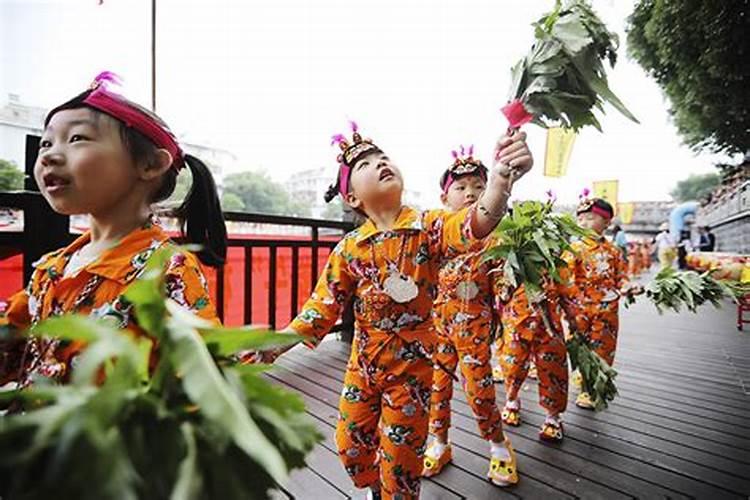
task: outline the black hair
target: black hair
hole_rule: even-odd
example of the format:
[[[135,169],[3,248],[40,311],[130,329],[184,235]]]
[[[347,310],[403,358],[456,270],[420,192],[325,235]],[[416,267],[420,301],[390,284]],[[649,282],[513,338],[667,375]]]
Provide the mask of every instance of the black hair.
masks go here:
[[[192,185],[186,197],[176,212],[182,235],[188,242],[202,246],[197,255],[200,261],[209,266],[218,267],[225,263],[227,248],[227,231],[215,182],[209,169],[200,159],[186,153],[182,159],[176,158],[173,162],[183,162],[189,168],[192,175]],[[153,141],[137,130],[128,126],[118,118],[88,105],[84,101],[92,91],[88,90],[48,112],[44,122],[46,128],[53,115],[62,110],[84,108],[90,109],[96,117],[102,114],[109,116],[115,120],[119,127],[120,138],[135,164],[156,165],[159,148]],[[150,201],[154,203],[167,199],[175,190],[179,163],[173,165],[164,173],[161,183]],[[154,113],[130,101],[123,99],[131,106],[137,109],[166,129],[167,125]]]

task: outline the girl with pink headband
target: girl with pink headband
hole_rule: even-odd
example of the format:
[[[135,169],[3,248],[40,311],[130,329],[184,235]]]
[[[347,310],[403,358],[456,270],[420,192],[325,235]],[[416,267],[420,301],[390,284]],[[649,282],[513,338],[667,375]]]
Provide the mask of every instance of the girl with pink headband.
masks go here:
[[[46,318],[73,312],[114,319],[120,327],[131,330],[137,335],[144,334],[134,321],[130,305],[121,294],[144,270],[147,259],[158,249],[172,244],[169,236],[158,224],[152,212],[152,204],[167,199],[174,190],[178,174],[187,166],[192,173],[192,188],[177,212],[187,241],[202,246],[197,256],[185,251],[177,251],[168,264],[166,280],[169,297],[202,317],[218,322],[199,261],[210,266],[222,265],[226,252],[226,230],[213,178],[205,163],[183,152],[169,128],[155,115],[111,90],[108,85],[116,78],[106,71],[98,76],[89,89],[52,110],[47,117],[33,174],[42,194],[56,212],[67,215],[88,214],[91,228],[66,247],[45,255],[37,263],[28,287],[12,297],[3,322],[19,329],[33,325]],[[18,353],[4,353],[11,361],[0,374],[0,385],[13,381],[22,386],[30,384],[32,376],[39,375],[63,382],[68,380],[71,364],[84,345],[52,338],[17,343]]]
[[[445,255],[466,252],[480,246],[505,214],[513,170],[519,178],[530,169],[533,162],[523,133],[501,138],[497,145],[498,156],[484,193],[470,206],[454,212],[439,210],[420,212],[402,204],[403,179],[399,168],[377,145],[361,136],[354,123],[351,141],[339,133],[332,140],[340,149],[338,178],[328,191],[327,200],[339,195],[348,206],[367,217],[365,224],[344,237],[331,254],[314,292],[287,330],[305,336],[314,344],[324,337],[334,325],[346,303],[352,299],[355,313],[355,334],[339,406],[340,414],[335,436],[340,458],[357,488],[370,488],[371,498],[418,498],[428,426],[433,369],[432,358],[437,339],[431,315],[439,265]]]

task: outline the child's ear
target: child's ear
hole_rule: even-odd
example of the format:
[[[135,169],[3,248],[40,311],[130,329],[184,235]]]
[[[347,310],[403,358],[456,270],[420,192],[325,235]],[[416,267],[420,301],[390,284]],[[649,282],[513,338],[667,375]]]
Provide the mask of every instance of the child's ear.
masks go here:
[[[140,178],[145,181],[149,181],[162,176],[173,165],[173,156],[165,149],[157,149],[154,162],[142,164],[138,166]]]
[[[361,210],[362,205],[362,201],[352,192],[351,192],[346,195],[344,202],[350,207],[355,210]]]
[[[443,192],[440,196],[441,203],[443,203],[443,205],[447,205],[447,193]]]

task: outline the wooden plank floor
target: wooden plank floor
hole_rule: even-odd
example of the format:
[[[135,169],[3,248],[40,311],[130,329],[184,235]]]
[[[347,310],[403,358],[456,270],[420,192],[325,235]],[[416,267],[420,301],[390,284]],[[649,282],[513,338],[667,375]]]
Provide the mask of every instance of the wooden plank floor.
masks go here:
[[[734,307],[728,304],[723,310],[702,309],[700,315],[657,314],[650,304],[639,304],[621,314],[622,323],[616,363],[620,395],[607,411],[598,414],[578,409],[571,402],[564,418],[566,429],[565,441],[557,446],[539,442],[537,433],[545,415],[537,403],[536,383],[530,379],[522,391],[522,426],[507,430],[518,453],[521,484],[509,489],[498,489],[485,480],[488,446],[478,435],[476,424],[460,388],[455,391],[451,435],[455,460],[437,477],[423,482],[422,499],[568,498],[711,498],[750,498],[750,332],[739,333],[734,326]],[[301,394],[326,439],[309,456],[307,469],[295,471],[277,497],[308,499],[364,498],[364,492],[354,489],[337,458],[333,434],[337,416],[337,404],[349,346],[333,339],[323,342],[315,352],[298,346],[277,361],[278,367],[271,375],[277,382]],[[499,405],[504,401],[504,392],[498,387]]]

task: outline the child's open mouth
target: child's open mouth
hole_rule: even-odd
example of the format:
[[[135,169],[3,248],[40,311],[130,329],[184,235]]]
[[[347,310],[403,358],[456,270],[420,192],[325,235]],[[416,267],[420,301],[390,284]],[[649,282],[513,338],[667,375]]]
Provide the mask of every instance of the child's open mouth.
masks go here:
[[[45,174],[43,177],[43,184],[46,192],[50,194],[55,194],[60,192],[66,188],[70,183],[69,181],[62,177],[55,174]]]
[[[387,168],[383,168],[380,172],[379,177],[379,181],[382,181],[391,179],[395,177],[395,173],[391,170]]]

